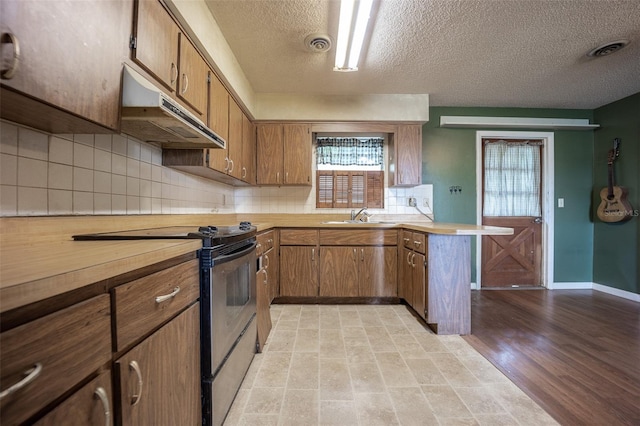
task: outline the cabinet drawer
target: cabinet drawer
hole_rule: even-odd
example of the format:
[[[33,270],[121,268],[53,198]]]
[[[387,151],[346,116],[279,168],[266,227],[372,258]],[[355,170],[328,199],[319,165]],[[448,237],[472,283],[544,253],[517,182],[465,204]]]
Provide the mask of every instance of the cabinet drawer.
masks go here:
[[[413,250],[413,234],[411,231],[403,230],[402,233],[402,238],[403,246],[406,248]]]
[[[362,230],[350,229],[346,230],[332,229],[322,229],[320,232],[320,245],[397,245],[398,230]]]
[[[18,382],[27,383],[13,393],[4,397],[0,404],[0,423],[10,425],[24,422],[36,412],[71,388],[111,359],[111,332],[109,296],[105,294],[75,305],[5,332],[0,335],[0,347],[2,347],[2,361],[0,365],[0,374],[3,392]],[[30,382],[26,377],[30,373],[33,378]]]
[[[426,235],[422,233],[413,232],[412,234],[413,248],[415,251],[420,253],[425,254],[426,250]]]
[[[35,424],[37,426],[57,426],[61,425],[70,426],[99,425],[104,425],[108,426],[113,425],[113,405],[111,381],[111,370],[106,370],[93,380],[87,384],[58,406]]]
[[[116,333],[116,343],[117,351],[121,351],[141,337],[172,317],[199,297],[199,260],[192,260],[147,276],[115,288],[113,292],[115,309]]]
[[[275,233],[272,229],[271,231],[267,231],[260,234],[256,237],[257,245],[256,256],[260,256],[264,253],[273,248],[275,244]]]
[[[280,245],[318,245],[318,229],[280,229]]]

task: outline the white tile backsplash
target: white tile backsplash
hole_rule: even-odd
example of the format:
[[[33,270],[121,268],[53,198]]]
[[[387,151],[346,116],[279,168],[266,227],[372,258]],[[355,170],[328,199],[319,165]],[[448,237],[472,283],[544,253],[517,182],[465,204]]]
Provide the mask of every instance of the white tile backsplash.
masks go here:
[[[162,152],[160,148],[122,135],[100,134],[52,135],[0,119],[0,216],[63,215],[178,214],[233,213],[233,187],[171,169],[162,166]],[[163,181],[167,187],[163,191]]]
[[[67,135],[52,135],[0,120],[0,216],[57,215],[81,214],[86,215],[248,213],[318,213],[347,215],[352,209],[315,209],[315,187],[234,187],[162,166],[162,152],[160,148],[122,135],[97,134]],[[369,209],[374,214],[417,214],[416,209],[408,206],[407,197],[415,197],[420,208],[429,214],[432,210],[424,206],[424,198],[433,206],[433,185],[421,185],[413,188],[385,188],[385,209]],[[315,184],[315,170],[312,176]]]

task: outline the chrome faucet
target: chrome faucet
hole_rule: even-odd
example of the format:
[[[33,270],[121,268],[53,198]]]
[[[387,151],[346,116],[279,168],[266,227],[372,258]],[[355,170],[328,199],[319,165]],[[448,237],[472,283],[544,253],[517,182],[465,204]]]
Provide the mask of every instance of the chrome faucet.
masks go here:
[[[351,213],[351,221],[356,221],[358,217],[360,214],[364,214],[366,216],[372,216],[366,211],[367,209],[367,207],[365,206],[356,213],[355,214],[355,210],[352,210]],[[361,219],[360,219],[361,221],[363,220]]]

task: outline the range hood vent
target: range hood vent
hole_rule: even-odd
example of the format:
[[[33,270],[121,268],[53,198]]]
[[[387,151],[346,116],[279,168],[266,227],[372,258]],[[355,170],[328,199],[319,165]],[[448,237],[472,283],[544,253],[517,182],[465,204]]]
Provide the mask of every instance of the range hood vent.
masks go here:
[[[191,149],[216,148],[225,148],[227,142],[206,126],[202,122],[173,99],[164,93],[140,74],[125,64],[123,74],[122,118],[121,128],[122,132],[143,141],[158,144],[164,148]]]

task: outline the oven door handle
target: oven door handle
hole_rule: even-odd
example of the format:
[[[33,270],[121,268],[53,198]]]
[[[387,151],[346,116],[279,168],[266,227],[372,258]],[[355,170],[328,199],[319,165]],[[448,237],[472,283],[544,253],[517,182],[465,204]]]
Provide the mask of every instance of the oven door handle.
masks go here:
[[[256,242],[254,241],[251,245],[244,249],[238,252],[233,253],[226,255],[216,257],[212,259],[213,263],[213,266],[220,264],[229,262],[247,255],[256,249]]]

